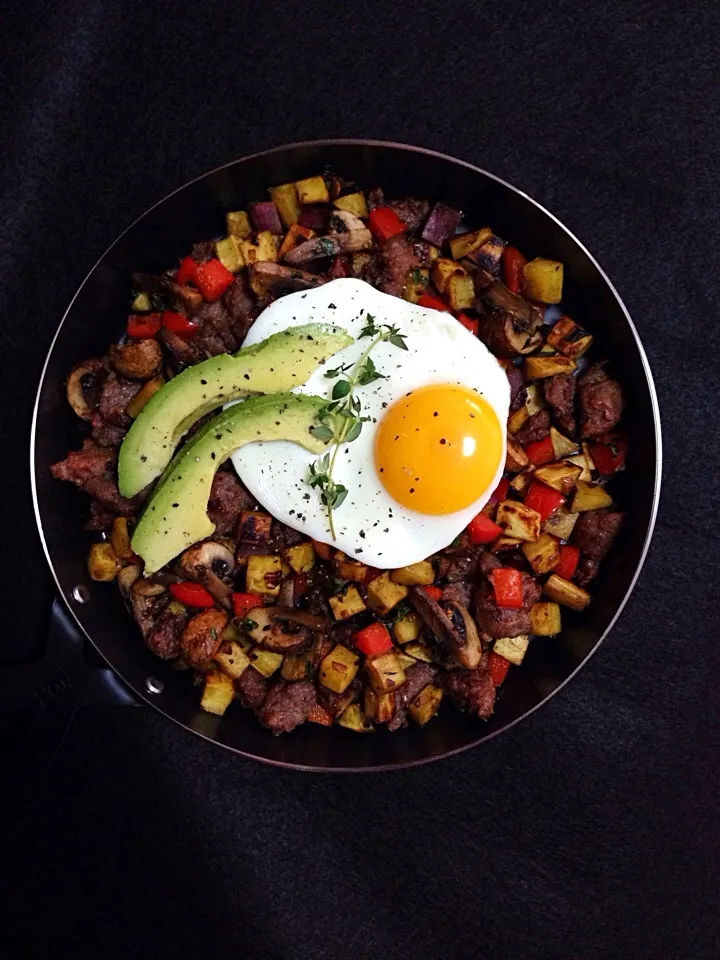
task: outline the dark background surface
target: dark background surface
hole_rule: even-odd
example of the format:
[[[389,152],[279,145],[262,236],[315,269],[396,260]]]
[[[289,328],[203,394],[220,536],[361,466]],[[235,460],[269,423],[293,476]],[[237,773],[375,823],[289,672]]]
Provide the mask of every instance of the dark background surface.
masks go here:
[[[179,13],[180,5],[58,0],[55,4],[3,4],[4,64],[0,325],[3,402],[3,595],[12,625],[0,637],[3,662],[24,660],[41,650],[52,591],[37,539],[28,491],[27,444],[34,389],[56,323],[87,271],[121,229],[170,189],[213,166],[278,143],[324,136],[362,136],[409,141],[460,156],[509,180],[550,208],[595,254],[620,291],[641,333],[656,377],[665,432],[665,480],[660,519],[644,574],[616,630],[577,679],[527,722],[474,751],[429,767],[395,774],[347,777],[291,774],[233,758],[142,709],[86,707],[77,714],[50,770],[38,781],[9,765],[4,798],[17,801],[2,832],[21,841],[0,907],[2,955],[153,956],[468,958],[715,960],[720,955],[718,777],[720,636],[713,571],[719,550],[708,512],[717,509],[716,484],[701,481],[717,469],[716,386],[718,374],[717,259],[718,100],[714,50],[720,19],[709,3],[682,10],[670,3],[364,4],[205,3]],[[16,745],[32,753],[37,730],[22,717],[13,727]]]

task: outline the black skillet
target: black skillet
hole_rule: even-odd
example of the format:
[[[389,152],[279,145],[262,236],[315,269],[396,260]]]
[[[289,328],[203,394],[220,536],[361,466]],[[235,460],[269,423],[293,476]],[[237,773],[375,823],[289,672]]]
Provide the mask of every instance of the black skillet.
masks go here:
[[[566,683],[598,647],[620,613],[636,581],[649,544],[658,504],[661,467],[661,444],[657,400],[647,360],[633,323],[613,286],[589,253],[554,217],[521,192],[479,168],[444,155],[404,145],[370,141],[313,141],[276,148],[224,166],[182,187],[153,207],[122,234],[91,271],[70,305],[54,339],[41,380],[32,431],[31,468],[37,518],[46,553],[61,594],[78,626],[113,670],[140,699],[188,729],[242,755],[281,765],[308,770],[368,770],[407,766],[446,756],[483,742],[524,718]],[[80,444],[79,424],[65,401],[64,380],[74,363],[101,352],[125,328],[130,276],[132,271],[160,272],[187,252],[193,242],[222,234],[225,210],[243,208],[273,185],[315,174],[328,165],[367,188],[380,183],[390,196],[412,195],[442,200],[463,210],[470,224],[487,224],[530,256],[549,256],[565,263],[565,309],[595,335],[598,353],[611,359],[612,369],[625,386],[630,452],[627,468],[615,490],[627,517],[621,535],[592,592],[593,602],[583,615],[564,614],[564,631],[558,639],[535,639],[522,667],[511,671],[490,721],[478,723],[447,707],[424,730],[413,727],[391,735],[383,731],[371,736],[307,724],[290,735],[275,738],[262,729],[251,714],[233,705],[222,719],[202,712],[187,674],[178,673],[149,653],[125,609],[116,586],[89,582],[85,565],[89,536],[82,530],[88,501],[69,485],[52,480],[48,467]],[[58,619],[69,619],[61,607]]]

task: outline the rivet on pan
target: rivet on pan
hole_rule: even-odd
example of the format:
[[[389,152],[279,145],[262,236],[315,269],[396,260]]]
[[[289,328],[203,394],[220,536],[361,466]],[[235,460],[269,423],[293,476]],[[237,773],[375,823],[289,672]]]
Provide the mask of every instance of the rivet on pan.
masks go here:
[[[145,685],[148,692],[152,694],[159,694],[163,692],[164,688],[164,681],[158,678],[152,676],[148,676],[145,681]]]
[[[74,600],[79,604],[84,604],[90,601],[90,594],[88,589],[85,585],[80,584],[73,586],[71,593]]]

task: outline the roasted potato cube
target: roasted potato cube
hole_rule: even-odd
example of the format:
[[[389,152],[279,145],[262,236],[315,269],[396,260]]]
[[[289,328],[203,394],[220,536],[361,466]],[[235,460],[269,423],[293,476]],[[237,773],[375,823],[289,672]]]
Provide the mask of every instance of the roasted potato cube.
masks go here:
[[[152,302],[148,293],[146,292],[139,292],[132,301],[131,306],[131,311],[140,313],[152,311]]]
[[[228,212],[226,215],[226,224],[227,234],[241,240],[245,239],[250,236],[252,231],[249,216],[247,212],[243,210],[241,211]]]
[[[304,227],[298,224],[293,224],[289,229],[278,249],[278,259],[283,260],[287,254],[297,246],[306,241],[314,237],[315,233],[312,229]]]
[[[493,647],[494,652],[508,660],[512,664],[518,666],[522,663],[529,644],[529,637],[526,635],[520,635],[515,637],[509,638],[510,637],[496,639]]]
[[[535,469],[532,465],[528,467],[515,475],[510,482],[510,487],[517,492],[522,493],[526,492],[530,485],[534,477]]]
[[[221,641],[224,643],[236,643],[246,653],[251,649],[253,645],[252,641],[248,638],[247,634],[238,629],[232,622],[229,622],[221,634]]]
[[[554,636],[561,632],[561,615],[559,605],[553,602],[539,602],[531,606],[529,614],[531,627],[530,632],[535,635],[542,636]]]
[[[498,268],[507,243],[495,235],[491,235],[491,237],[479,247],[470,255],[470,259],[485,270],[491,272],[496,272]]]
[[[223,715],[232,701],[235,693],[232,679],[227,675],[219,670],[210,669],[205,673],[202,696],[200,702],[200,707],[205,711],[219,716]]]
[[[114,580],[121,566],[120,562],[110,542],[102,542],[91,545],[88,555],[87,562],[88,573],[92,580],[102,582],[110,582]]]
[[[524,361],[523,368],[524,378],[531,380],[540,379],[571,372],[576,368],[576,362],[572,358],[563,356],[559,354],[555,356],[535,356],[529,357]]]
[[[392,651],[366,659],[366,668],[370,683],[375,691],[379,693],[386,693],[391,692],[405,682],[405,674],[397,659],[396,654]]]
[[[333,716],[323,707],[319,704],[312,707],[308,715],[307,720],[309,722],[328,727],[333,725]]]
[[[249,653],[250,665],[264,677],[268,678],[274,674],[281,666],[283,659],[283,655],[279,653],[266,650],[260,647],[256,647]]]
[[[536,478],[560,493],[567,494],[573,489],[582,471],[581,467],[566,461],[560,461],[543,465],[537,468],[535,472]]]
[[[458,311],[472,308],[474,300],[474,285],[472,277],[465,273],[456,273],[449,278],[445,292],[450,306],[453,310]]]
[[[384,694],[379,694],[369,686],[365,688],[363,705],[365,714],[368,720],[374,721],[378,723],[387,723],[392,719],[395,709],[395,699],[392,693]]]
[[[563,315],[556,321],[547,337],[547,342],[557,349],[561,354],[577,359],[586,353],[592,343],[592,336],[568,317]]]
[[[397,621],[393,626],[393,634],[396,642],[402,645],[414,641],[419,637],[422,626],[422,621],[418,613],[410,613]]]
[[[356,587],[351,585],[342,593],[329,598],[329,603],[335,620],[342,620],[347,619],[363,611],[366,607],[364,602]]]
[[[129,561],[134,559],[135,555],[131,548],[128,521],[126,517],[116,517],[112,523],[110,535],[110,542],[115,555],[121,560]]]
[[[355,677],[359,667],[359,656],[338,643],[322,661],[320,665],[319,678],[321,684],[331,691],[342,695]]]
[[[449,243],[452,256],[455,260],[460,260],[476,250],[488,241],[492,236],[492,231],[488,226],[475,231],[456,235],[450,238]]]
[[[464,268],[454,260],[442,257],[438,257],[433,261],[431,269],[431,277],[435,286],[441,293],[445,292],[448,283],[451,276],[457,273],[464,274],[465,272]]]
[[[488,546],[488,550],[493,553],[497,553],[510,550],[514,550],[524,542],[518,538],[512,537],[499,536],[497,539]]]
[[[393,607],[407,596],[408,590],[406,586],[392,582],[388,570],[369,583],[367,587],[367,604],[374,612],[382,616],[388,613]]]
[[[527,421],[531,417],[526,405],[523,405],[517,410],[511,413],[509,416],[507,424],[508,430],[511,434],[516,434]]]
[[[243,543],[258,545],[267,542],[270,538],[272,519],[270,515],[260,511],[242,511],[237,533],[238,540]]]
[[[558,351],[547,343],[544,343],[541,348],[537,351],[536,356],[541,356],[545,357],[558,355]]]
[[[586,607],[590,600],[590,596],[585,590],[573,583],[562,578],[555,574],[551,575],[543,586],[543,592],[550,600],[574,610],[581,611]]]
[[[396,653],[397,658],[401,668],[405,671],[410,667],[417,663],[417,659],[413,657],[407,655],[401,650]]]
[[[574,441],[566,437],[553,426],[550,427],[550,436],[553,448],[554,456],[559,459],[566,458],[578,451],[578,444]]]
[[[564,507],[560,507],[544,521],[542,528],[543,530],[562,540],[568,540],[572,532],[578,517],[578,513],[572,513]]]
[[[126,413],[133,419],[137,417],[147,403],[165,384],[165,379],[161,376],[156,376],[151,379],[146,381],[138,392],[129,402],[126,407]]]
[[[523,271],[525,296],[529,299],[548,304],[555,304],[560,302],[562,298],[563,274],[563,263],[543,258],[536,258],[524,266]]]
[[[522,470],[528,466],[529,460],[523,448],[512,436],[507,436],[507,443],[505,469],[509,472],[516,473]]]
[[[295,185],[298,198],[301,204],[305,205],[309,204],[328,203],[330,198],[325,181],[322,176],[316,176],[296,181]]]
[[[217,258],[227,269],[234,273],[239,271],[244,265],[244,259],[240,249],[240,240],[236,237],[232,235],[228,236],[216,242],[215,246]]]
[[[390,578],[395,583],[408,586],[413,585],[429,585],[433,583],[434,579],[434,571],[431,563],[427,560],[417,562],[413,564],[390,571]]]
[[[301,213],[301,207],[298,197],[295,183],[287,183],[269,189],[269,194],[277,209],[283,224],[288,228],[294,223],[296,223]]]
[[[496,523],[503,528],[505,535],[525,541],[535,542],[539,540],[541,518],[538,512],[520,502],[512,500],[503,500],[498,506],[496,517]]]
[[[279,592],[282,579],[282,560],[280,556],[274,555],[250,555],[248,559],[246,571],[246,591],[272,597],[277,596]]]
[[[526,543],[520,548],[535,574],[539,575],[550,572],[560,560],[560,546],[557,540],[547,533],[543,533],[535,543]]]
[[[595,484],[582,481],[578,481],[575,494],[570,508],[573,513],[577,513],[591,511],[608,507],[612,504],[612,498],[603,487]]]
[[[429,649],[419,642],[413,641],[404,646],[403,653],[411,657],[416,661],[419,660],[427,662],[433,662],[433,659]]]
[[[286,654],[281,665],[281,676],[284,680],[291,681],[295,681],[308,678],[312,670],[312,662],[307,652],[297,654]]]
[[[408,711],[413,720],[419,725],[423,726],[437,713],[443,697],[443,692],[441,688],[433,684],[428,684],[423,688],[411,702],[408,707]]]
[[[337,719],[337,724],[358,733],[364,733],[373,732],[373,728],[364,715],[360,706],[358,703],[353,703],[347,706]]]
[[[359,191],[336,198],[333,202],[335,208],[346,211],[360,218],[367,218],[368,212],[365,196],[362,192]]]
[[[430,274],[428,269],[415,267],[409,271],[408,278],[403,293],[403,298],[407,301],[415,303],[427,292],[429,285],[429,280]]]
[[[214,658],[220,669],[230,677],[235,679],[239,678],[242,674],[250,665],[250,660],[243,648],[238,642],[228,641],[224,641],[220,647]]]
[[[584,453],[579,453],[577,454],[566,458],[568,462],[573,464],[580,468],[581,471],[578,477],[578,481],[584,481],[589,482],[592,478],[591,470],[588,465],[588,461]]]
[[[304,542],[288,548],[283,552],[289,565],[294,572],[299,574],[308,572],[314,567],[315,559],[315,550],[310,542]]]
[[[255,236],[255,244],[249,238],[240,242],[240,250],[244,260],[247,265],[263,261],[276,261],[278,257],[276,244],[272,234],[268,231],[260,231]]]
[[[539,385],[535,383],[531,383],[526,386],[526,405],[528,412],[531,416],[543,409],[547,407],[543,393]]]
[[[363,583],[367,574],[367,565],[349,558],[342,551],[337,551],[334,556],[333,562],[339,579]]]

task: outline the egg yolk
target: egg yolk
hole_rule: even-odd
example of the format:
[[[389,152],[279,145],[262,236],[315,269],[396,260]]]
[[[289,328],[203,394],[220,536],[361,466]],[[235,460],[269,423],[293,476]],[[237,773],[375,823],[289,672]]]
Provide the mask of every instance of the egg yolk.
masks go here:
[[[414,390],[390,406],[377,428],[374,443],[374,462],[381,482],[390,496],[403,506],[425,514],[448,514],[463,509],[477,500],[492,482],[500,461],[504,456],[501,425],[492,407],[483,397],[466,388],[450,385],[432,385]]]

